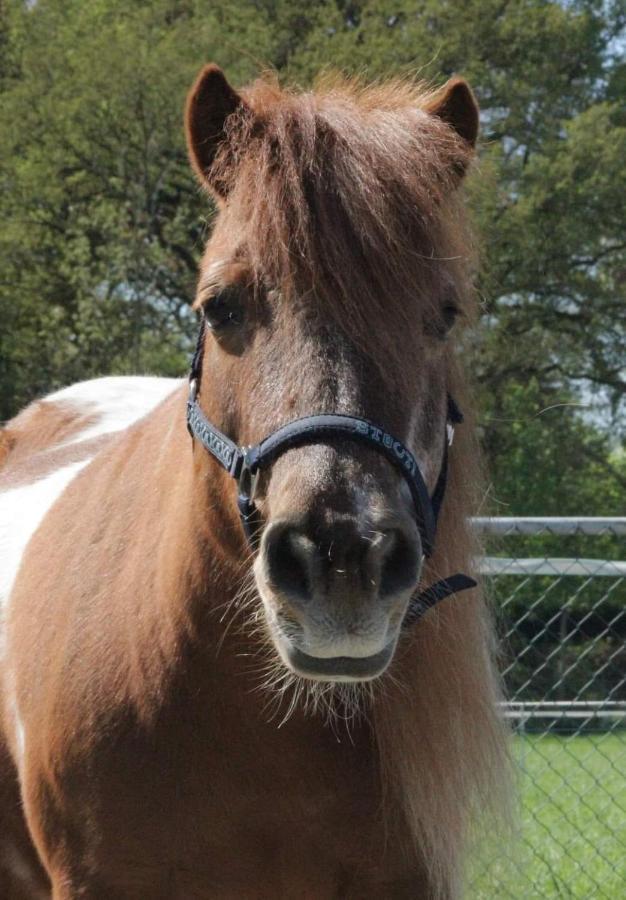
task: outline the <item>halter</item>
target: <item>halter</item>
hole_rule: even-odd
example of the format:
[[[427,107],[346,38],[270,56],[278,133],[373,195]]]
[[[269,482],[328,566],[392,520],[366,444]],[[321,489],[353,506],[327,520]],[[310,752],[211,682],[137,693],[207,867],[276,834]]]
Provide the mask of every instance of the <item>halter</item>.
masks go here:
[[[437,482],[431,497],[414,455],[404,444],[379,426],[364,418],[334,413],[308,416],[294,420],[281,427],[253,446],[241,447],[224,434],[206,418],[197,401],[201,372],[206,321],[203,315],[191,367],[187,408],[187,426],[192,439],[197,439],[203,446],[238,483],[238,508],[244,532],[252,546],[256,546],[261,526],[260,516],[254,501],[259,474],[270,467],[276,459],[289,449],[337,440],[348,440],[368,446],[383,455],[403,476],[409,488],[414,506],[416,522],[420,534],[424,555],[429,558],[433,554],[438,519],[446,490],[448,467],[448,448],[452,443],[455,426],[463,421],[463,417],[452,397],[448,395],[443,457]],[[411,625],[439,601],[453,594],[476,586],[476,580],[462,574],[456,574],[437,582],[411,598],[403,625]]]

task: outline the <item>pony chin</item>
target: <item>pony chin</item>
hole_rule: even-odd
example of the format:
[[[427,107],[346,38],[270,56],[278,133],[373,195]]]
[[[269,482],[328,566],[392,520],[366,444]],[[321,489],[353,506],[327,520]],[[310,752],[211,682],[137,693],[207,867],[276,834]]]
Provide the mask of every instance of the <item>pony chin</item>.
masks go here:
[[[317,647],[317,653],[310,653],[301,646],[304,642],[289,634],[289,630],[295,630],[298,626],[281,623],[280,604],[266,585],[259,585],[259,593],[262,601],[267,633],[273,649],[286,669],[296,677],[309,682],[325,684],[360,684],[375,681],[384,673],[393,659],[399,635],[397,631],[388,638],[389,628],[384,639],[372,654],[363,644],[343,636],[332,637],[323,647]]]
[[[325,683],[340,683],[357,684],[374,681],[384,673],[393,657],[396,642],[387,645],[377,654],[366,657],[337,656],[329,657],[315,657],[298,649],[280,631],[272,630],[273,641],[280,657],[285,666],[297,676],[309,681]]]

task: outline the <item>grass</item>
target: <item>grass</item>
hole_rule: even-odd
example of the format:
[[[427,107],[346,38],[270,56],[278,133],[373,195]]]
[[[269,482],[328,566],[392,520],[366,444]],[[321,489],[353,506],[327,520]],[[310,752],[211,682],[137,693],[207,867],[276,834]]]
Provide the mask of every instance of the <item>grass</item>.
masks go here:
[[[468,900],[531,900],[537,898],[578,898],[586,900],[619,899],[626,896],[626,732],[569,737],[552,735],[516,737],[514,751],[519,767],[519,781],[521,829],[515,844],[498,848],[495,841],[487,840],[488,856],[472,874],[467,894]]]

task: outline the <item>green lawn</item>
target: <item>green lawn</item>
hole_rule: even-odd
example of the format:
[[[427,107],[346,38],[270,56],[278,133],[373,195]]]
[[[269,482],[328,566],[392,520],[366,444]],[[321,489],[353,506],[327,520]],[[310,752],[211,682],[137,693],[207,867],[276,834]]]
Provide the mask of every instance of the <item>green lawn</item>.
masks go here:
[[[520,771],[521,834],[515,845],[498,848],[489,840],[490,857],[473,873],[467,893],[468,900],[483,900],[547,898],[579,898],[585,900],[626,898],[626,732],[577,737],[535,736],[515,738],[515,755]]]

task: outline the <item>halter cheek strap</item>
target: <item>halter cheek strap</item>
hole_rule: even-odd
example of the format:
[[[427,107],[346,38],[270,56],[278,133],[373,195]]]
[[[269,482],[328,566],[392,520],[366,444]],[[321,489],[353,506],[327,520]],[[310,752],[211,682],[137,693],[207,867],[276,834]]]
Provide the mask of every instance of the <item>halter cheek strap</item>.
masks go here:
[[[261,528],[261,521],[254,499],[259,473],[269,468],[277,458],[290,449],[318,443],[330,443],[336,440],[348,440],[368,446],[383,455],[405,479],[411,494],[424,555],[429,558],[433,553],[438,519],[446,488],[448,467],[448,448],[452,441],[455,425],[461,423],[463,418],[453,399],[449,395],[443,455],[437,483],[431,498],[415,457],[403,443],[374,423],[358,417],[333,413],[303,417],[288,423],[270,434],[259,443],[249,447],[240,447],[218,429],[206,418],[197,401],[197,394],[201,368],[205,324],[203,319],[190,373],[190,388],[187,406],[187,425],[191,437],[197,439],[230,475],[238,481],[238,506],[244,532],[251,544],[255,544]],[[412,598],[403,624],[411,625],[439,601],[453,594],[476,586],[475,580],[465,575],[457,574],[440,581]]]

